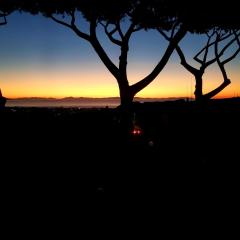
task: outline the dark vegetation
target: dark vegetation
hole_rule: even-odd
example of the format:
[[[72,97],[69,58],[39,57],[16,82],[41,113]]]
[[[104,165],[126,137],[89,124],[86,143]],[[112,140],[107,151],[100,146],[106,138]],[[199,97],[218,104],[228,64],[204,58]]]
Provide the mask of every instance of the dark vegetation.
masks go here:
[[[203,199],[213,196],[217,198],[223,195],[233,197],[237,183],[239,162],[238,155],[239,142],[240,102],[239,98],[220,100],[212,100],[209,104],[200,106],[194,102],[186,102],[182,100],[173,102],[134,104],[134,124],[139,126],[143,134],[136,135],[122,131],[119,121],[118,109],[112,109],[104,108],[100,109],[26,108],[7,108],[1,112],[1,126],[3,126],[1,133],[1,161],[7,198],[14,203],[16,198],[28,201],[45,204],[71,202],[72,206],[82,199],[92,197],[136,198],[141,197],[152,198],[157,197],[163,201],[180,201],[190,196],[196,200]]]

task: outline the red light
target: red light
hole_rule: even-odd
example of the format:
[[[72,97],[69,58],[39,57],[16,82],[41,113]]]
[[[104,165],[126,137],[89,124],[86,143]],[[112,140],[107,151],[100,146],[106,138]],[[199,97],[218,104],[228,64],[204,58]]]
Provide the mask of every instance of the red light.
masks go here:
[[[142,133],[143,132],[139,129],[135,129],[137,128],[133,129],[132,134],[135,135],[141,135]]]

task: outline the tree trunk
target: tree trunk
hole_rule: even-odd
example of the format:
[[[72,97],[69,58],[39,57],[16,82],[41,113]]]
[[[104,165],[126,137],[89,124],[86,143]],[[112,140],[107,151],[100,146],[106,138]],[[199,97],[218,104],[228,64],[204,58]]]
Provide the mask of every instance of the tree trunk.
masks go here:
[[[119,85],[120,93],[121,106],[127,108],[131,106],[133,101],[134,96],[131,90],[131,87],[129,86],[123,86]]]
[[[202,84],[203,80],[202,82],[202,76],[195,76],[195,80],[196,82],[195,87],[195,91],[194,93],[195,97],[195,101],[198,102],[202,101],[203,97],[202,88],[203,87]]]
[[[131,88],[126,81],[119,82],[118,80],[119,85],[120,95],[120,100],[121,102],[119,108],[119,115],[121,134],[125,136],[123,137],[128,137],[133,127],[132,117],[133,115],[133,110],[132,106],[134,95],[132,92]]]

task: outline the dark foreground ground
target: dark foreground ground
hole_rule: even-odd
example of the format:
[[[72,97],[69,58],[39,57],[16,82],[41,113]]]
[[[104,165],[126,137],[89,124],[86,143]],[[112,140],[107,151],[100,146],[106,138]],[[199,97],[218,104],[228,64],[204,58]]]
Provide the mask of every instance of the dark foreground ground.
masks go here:
[[[97,205],[118,201],[134,206],[141,202],[141,212],[145,205],[150,208],[154,205],[162,209],[175,210],[191,208],[200,212],[207,206],[214,209],[221,215],[224,209],[234,212],[238,201],[240,156],[239,152],[240,124],[240,99],[216,100],[204,106],[199,106],[192,102],[178,101],[174,102],[135,104],[134,108],[136,124],[141,127],[142,134],[134,135],[130,133],[126,135],[119,125],[118,109],[86,109],[8,108],[0,112],[1,130],[1,172],[2,198],[10,209],[23,212],[30,209],[34,214],[43,212],[47,209],[59,214],[65,211],[75,212],[81,207],[80,200],[94,200]]]

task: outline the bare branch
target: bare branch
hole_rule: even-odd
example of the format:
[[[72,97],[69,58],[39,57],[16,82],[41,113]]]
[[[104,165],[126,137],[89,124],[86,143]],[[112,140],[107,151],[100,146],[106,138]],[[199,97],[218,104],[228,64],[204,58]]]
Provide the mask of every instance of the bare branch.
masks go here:
[[[124,40],[123,38],[124,41],[129,41],[130,37],[133,32],[136,25],[135,23],[131,23],[131,24],[128,29],[124,36]]]
[[[224,81],[228,79],[226,71],[224,67],[224,64],[221,63],[220,58],[218,52],[218,46],[220,39],[220,37],[218,33],[217,35],[215,45],[215,52],[216,60],[221,71],[224,79]]]
[[[228,86],[231,82],[230,79],[227,79],[225,80],[217,87],[213,90],[203,95],[204,98],[206,99],[210,99],[215,96]]]
[[[54,21],[69,28],[72,28],[72,25],[68,23],[58,19],[52,15],[49,17]]]
[[[216,57],[213,58],[205,63],[205,68],[206,68],[216,62]]]
[[[220,33],[218,33],[216,38],[215,45],[215,53],[217,62],[220,69],[222,73],[223,77],[223,82],[217,87],[213,90],[205,94],[204,93],[204,98],[209,99],[215,96],[224,89],[232,82],[230,81],[232,80],[228,79],[226,71],[224,67],[224,62],[221,63],[219,54],[218,53],[218,43],[220,42],[220,38],[224,36]]]
[[[212,34],[210,34],[206,33],[206,34],[208,38],[207,42],[204,48],[204,55],[202,60],[197,56],[199,56],[198,54],[194,56],[194,60],[201,64],[203,68],[204,67],[205,68],[206,66],[207,58],[211,42],[210,44],[210,42],[212,38],[216,32],[217,31],[213,30]]]
[[[168,36],[162,29],[158,28],[157,29],[157,30],[167,41],[171,41],[171,37]]]
[[[97,40],[96,29],[96,25],[97,27],[96,21],[92,20],[90,23],[90,42],[94,49],[98,55],[99,57],[107,68],[113,75],[116,79],[119,79],[119,70],[109,57],[101,45],[98,39]]]
[[[184,26],[181,26],[177,33],[176,33],[174,37],[169,44],[164,54],[158,63],[152,71],[152,72],[148,74],[148,75],[138,82],[132,85],[131,84],[131,88],[133,93],[137,93],[138,92],[148,85],[155,79],[165,66],[167,63],[172,53],[175,49],[181,39],[186,35],[187,31]]]
[[[171,40],[174,36],[176,28],[179,24],[179,21],[175,21],[175,23],[173,25],[171,33],[171,38],[170,36]]]
[[[194,60],[200,63],[201,63],[201,60],[198,59],[198,57],[204,50],[205,52],[205,50],[207,47],[206,45],[205,47],[204,47],[194,56]],[[226,36],[222,37],[220,41],[218,42],[221,42],[225,40],[231,36],[232,34],[233,33],[228,33]],[[210,43],[208,47],[209,47],[210,47],[215,44],[215,40],[214,42]]]
[[[207,47],[204,54],[203,60],[203,64],[205,65],[207,58],[209,50],[209,47],[210,41],[212,37],[212,36],[211,34],[208,38],[207,45],[206,44]]]
[[[226,30],[226,32],[222,34],[221,38],[222,38],[226,36],[228,35],[226,34],[232,34],[233,32],[231,29],[228,33]]]
[[[79,30],[75,24],[75,19],[74,10],[71,14],[71,24],[68,23],[55,17],[52,14],[50,17],[52,20],[58,23],[71,29],[80,37],[88,41],[90,41],[90,36],[87,34]]]
[[[179,23],[177,20],[173,25],[172,27],[170,36],[167,35],[166,31],[162,30],[161,28],[157,28],[157,31],[168,41],[170,41],[174,38],[175,32],[176,29],[179,24]]]
[[[119,34],[122,40],[123,40],[124,36],[124,35],[121,28],[120,21],[117,21],[116,26]]]
[[[240,48],[240,42],[239,40],[240,32],[235,32],[237,31],[230,33],[235,35],[235,38],[234,38],[224,46],[220,52],[219,54],[218,52],[218,57],[220,58],[228,48],[229,47],[233,44],[234,41],[239,41],[239,48]],[[230,61],[236,57],[240,50],[240,49],[239,49],[233,54],[233,55],[221,63],[225,64]],[[205,67],[207,67],[215,62],[216,62],[217,59],[216,56],[215,57],[205,63]],[[221,41],[220,39],[219,42]]]
[[[240,36],[240,32],[237,34],[236,32],[232,33],[235,35],[235,38],[234,38],[226,44],[219,54],[219,57],[221,57],[230,45],[232,45],[233,42],[237,41],[239,36]]]
[[[125,34],[126,35],[123,35],[121,50],[121,53],[119,57],[119,69],[122,77],[126,79],[127,79],[127,64],[129,48],[129,41],[131,36],[134,31],[136,25],[135,23],[131,23],[131,24]]]
[[[237,56],[240,51],[240,42],[238,33],[239,34],[240,34],[240,33],[239,33],[234,32],[235,38],[234,38],[227,44],[226,45],[221,51],[222,52],[218,53],[218,46],[215,47],[215,53],[217,61],[218,61],[222,63],[220,64],[224,66],[226,64],[232,60]],[[233,42],[234,42],[237,41],[238,45],[238,47],[236,51],[229,57],[227,58],[223,61],[222,62],[220,60],[220,58],[227,49]]]
[[[182,67],[183,65],[185,68],[186,69],[190,72],[195,75],[195,73],[199,70],[193,67],[189,64],[187,62],[183,52],[179,46],[177,44],[176,49],[176,50],[181,60]]]
[[[74,9],[71,13],[72,20],[71,21],[71,25],[74,26],[75,26],[75,13]]]
[[[109,23],[103,24],[105,23],[101,22],[99,23],[104,27],[105,33],[108,37],[110,41],[119,46],[123,45],[121,44],[123,43],[119,40],[113,37],[113,36],[118,30],[116,25],[110,32],[108,29]]]
[[[233,55],[223,61],[222,64],[224,65],[232,60],[237,56],[240,51],[240,48],[238,48],[234,53]]]
[[[240,34],[240,30],[238,34],[236,33],[238,32],[234,32],[235,37],[239,47],[240,49],[240,39],[239,38]]]

